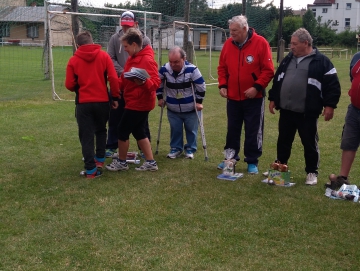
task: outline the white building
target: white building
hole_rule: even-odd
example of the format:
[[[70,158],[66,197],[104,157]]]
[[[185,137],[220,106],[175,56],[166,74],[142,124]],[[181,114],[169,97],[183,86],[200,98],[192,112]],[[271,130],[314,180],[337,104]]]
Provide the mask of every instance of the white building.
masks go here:
[[[314,14],[316,19],[320,16],[322,16],[321,22],[323,23],[331,21],[331,28],[337,30],[337,34],[346,30],[355,31],[359,28],[360,24],[360,0],[315,0],[312,5],[308,5],[308,9],[312,10]]]

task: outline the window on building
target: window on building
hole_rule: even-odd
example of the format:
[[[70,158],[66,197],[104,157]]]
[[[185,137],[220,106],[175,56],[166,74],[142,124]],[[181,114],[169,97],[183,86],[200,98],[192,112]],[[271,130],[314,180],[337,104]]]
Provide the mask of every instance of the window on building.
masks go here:
[[[28,24],[27,27],[27,37],[30,38],[38,38],[39,36],[39,26],[36,24]]]
[[[350,18],[345,18],[345,29],[350,29]]]
[[[351,9],[351,5],[353,4],[350,3],[346,3],[346,10],[350,10]]]
[[[316,9],[312,9],[313,14],[316,19]]]
[[[0,37],[10,37],[10,28],[9,24],[5,23],[1,23],[3,24],[0,24]]]
[[[327,13],[328,9],[327,8],[323,8],[322,11],[322,13]]]

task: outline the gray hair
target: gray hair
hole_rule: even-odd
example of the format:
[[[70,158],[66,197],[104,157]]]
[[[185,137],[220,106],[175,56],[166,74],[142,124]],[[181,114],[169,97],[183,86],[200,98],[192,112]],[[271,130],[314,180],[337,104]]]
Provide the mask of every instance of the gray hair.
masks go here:
[[[304,28],[298,28],[292,35],[292,37],[298,37],[299,41],[303,43],[303,42],[307,41],[310,47],[311,45],[312,47],[313,40],[309,32]]]
[[[233,16],[229,21],[228,19],[228,24],[234,24],[232,23],[238,24],[241,28],[246,27],[247,32],[249,29],[248,23],[247,21],[247,17],[243,15]]]
[[[181,58],[184,59],[186,58],[186,53],[182,48],[178,46],[175,46],[170,49],[169,50],[168,54],[170,57],[170,55],[175,53],[179,53]]]

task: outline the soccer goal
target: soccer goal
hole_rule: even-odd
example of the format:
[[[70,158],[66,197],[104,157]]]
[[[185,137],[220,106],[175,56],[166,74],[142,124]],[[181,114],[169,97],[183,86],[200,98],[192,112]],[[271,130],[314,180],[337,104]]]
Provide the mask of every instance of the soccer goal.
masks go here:
[[[47,16],[45,34],[46,37],[44,49],[45,63],[45,71],[52,83],[52,98],[55,100],[73,100],[73,94],[66,90],[64,83],[66,67],[69,59],[73,54],[75,50],[75,44],[73,32],[74,25],[78,25],[79,31],[87,30],[91,32],[95,43],[102,45],[104,51],[107,49],[108,42],[113,34],[120,30],[119,21],[121,15],[125,10],[124,9],[110,8],[80,7],[78,12],[71,12],[68,5],[61,5],[61,11],[58,7],[55,11],[54,6],[59,7],[59,4],[47,2]],[[145,32],[152,42],[154,27],[159,28],[161,21],[161,13],[131,10],[137,17],[140,29]],[[157,51],[158,62],[160,63],[161,52]]]
[[[162,47],[168,49],[175,45],[183,47],[184,29],[187,28],[189,35],[188,40],[192,42],[193,52],[190,60],[197,66],[201,66],[201,73],[206,80],[208,85],[213,84],[217,84],[217,71],[216,73],[220,53],[223,43],[227,38],[226,31],[222,28],[212,25],[178,21],[174,20],[170,26],[162,30]],[[198,63],[197,56],[205,56],[209,63]]]

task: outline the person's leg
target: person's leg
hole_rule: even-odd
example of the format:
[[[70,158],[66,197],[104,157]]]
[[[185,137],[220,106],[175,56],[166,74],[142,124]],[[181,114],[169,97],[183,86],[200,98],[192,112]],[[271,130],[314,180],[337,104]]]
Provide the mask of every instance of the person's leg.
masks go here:
[[[263,133],[264,119],[264,98],[260,98],[258,99],[251,99],[245,100],[243,105],[244,109],[244,129],[245,133],[244,148],[244,161],[249,164],[253,164],[257,166],[259,157],[262,155]]]
[[[94,120],[95,126],[96,146],[95,151],[96,158],[100,158],[101,159],[105,158],[106,136],[107,138],[106,128],[106,124],[108,120],[109,116],[110,107],[109,103],[94,103],[94,112],[95,116]]]
[[[298,131],[302,144],[304,148],[305,168],[306,173],[313,173],[318,174],[318,169],[320,161],[320,156],[318,144],[319,139],[317,129],[318,118],[311,117],[313,118],[304,118],[299,122]]]
[[[127,154],[129,147],[129,140],[124,140],[126,141],[120,140],[118,140],[118,148],[119,160],[125,161],[126,159]]]
[[[154,160],[153,154],[152,151],[150,142],[148,138],[145,138],[137,141],[140,148],[144,154],[146,160]]]
[[[182,117],[184,124],[186,139],[187,143],[185,144],[184,149],[191,149],[192,152],[196,152],[197,148],[197,141],[198,125],[198,121],[197,112],[191,112],[189,113],[184,113],[183,112]]]
[[[138,111],[134,111],[133,123],[137,123],[136,124],[133,129],[132,133],[145,156],[146,161],[144,162],[142,166],[135,168],[136,170],[141,171],[154,171],[158,170],[158,167],[156,162],[153,157],[151,146],[150,142],[146,135],[146,124],[148,117],[149,112]]]
[[[356,108],[350,104],[345,118],[345,124],[344,124],[342,136],[340,148],[342,149],[342,155],[340,172],[340,176],[347,178],[348,177],[359,146],[360,140],[360,110]]]
[[[170,126],[170,145],[171,149],[176,149],[180,151],[182,151],[184,146],[183,139],[183,121],[179,116],[180,113],[173,112],[169,110],[167,110],[167,114]]]
[[[130,134],[132,131],[134,126],[132,112],[131,110],[125,109],[119,124],[117,133],[118,135],[118,159],[113,159],[112,163],[106,166],[107,170],[113,171],[128,170],[129,168],[126,161],[126,158],[129,146],[129,138]]]
[[[243,114],[243,102],[239,101],[227,100],[227,128],[226,143],[224,149],[234,149],[235,153],[234,157],[236,157],[238,154],[240,150],[240,139],[243,122],[244,115]]]
[[[111,109],[109,114],[108,129],[108,134],[106,146],[106,149],[117,149],[118,145],[118,140],[117,129],[124,111],[124,108],[125,104],[124,99],[120,99],[118,102],[118,108],[116,109]]]
[[[342,152],[341,165],[340,172],[340,176],[342,176],[347,178],[348,177],[354,160],[356,155],[356,151],[347,150],[349,151],[343,150]]]
[[[298,113],[296,113],[286,110],[280,110],[280,113],[278,125],[278,129],[279,135],[278,133],[277,148],[277,160],[283,164],[287,164],[291,154],[292,144],[294,140],[297,128],[297,117]]]
[[[84,168],[87,170],[92,170],[96,167],[94,159],[94,136],[95,128],[94,121],[92,113],[92,103],[88,103],[84,104],[76,104],[76,117],[78,125],[79,133],[79,137],[81,144],[82,148],[82,152],[84,159]]]

